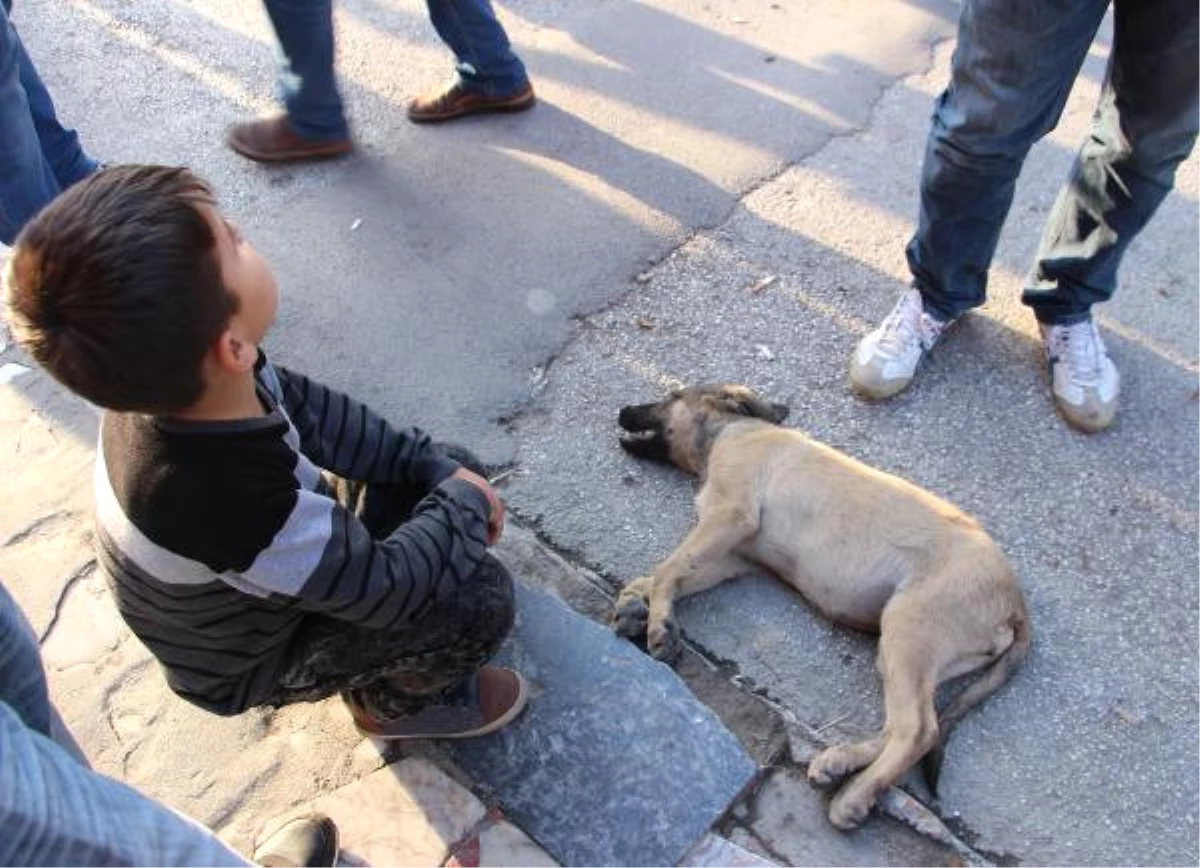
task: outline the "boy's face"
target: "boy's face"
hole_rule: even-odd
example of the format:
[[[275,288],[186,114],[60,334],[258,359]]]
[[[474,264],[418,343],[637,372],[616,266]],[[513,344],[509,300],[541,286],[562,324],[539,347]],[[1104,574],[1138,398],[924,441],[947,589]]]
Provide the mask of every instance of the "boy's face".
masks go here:
[[[215,206],[206,204],[200,206],[214,233],[218,260],[223,282],[228,291],[239,299],[239,309],[230,322],[230,328],[243,340],[259,345],[276,316],[279,304],[278,286],[268,264],[254,246],[244,238],[236,225],[224,218]]]

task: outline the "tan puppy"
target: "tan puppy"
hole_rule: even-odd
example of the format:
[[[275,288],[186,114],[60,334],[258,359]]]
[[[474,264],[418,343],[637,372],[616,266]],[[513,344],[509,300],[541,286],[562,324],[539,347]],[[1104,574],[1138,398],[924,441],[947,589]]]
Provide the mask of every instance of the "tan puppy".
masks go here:
[[[674,601],[748,572],[767,570],[794,587],[817,609],[840,624],[881,634],[877,666],[882,676],[886,717],[882,731],[864,742],[830,747],[809,763],[809,781],[824,786],[865,768],[831,800],[830,821],[845,830],[861,824],[881,793],[932,750],[931,784],[935,786],[941,744],[961,715],[1004,683],[1024,658],[1030,645],[1030,624],[1023,593],[1000,549],[977,522],[954,506],[901,479],[869,467],[794,430],[779,427],[789,408],[760,400],[744,386],[686,387],[660,402],[621,409],[622,446],[633,455],[670,462],[704,480],[697,497],[698,523],[653,575],[629,582],[617,600],[613,621],[622,636],[646,635],[649,652],[660,659],[673,657],[679,646],[672,615]],[[941,683],[976,670],[982,674],[947,705],[939,721],[933,699]]]

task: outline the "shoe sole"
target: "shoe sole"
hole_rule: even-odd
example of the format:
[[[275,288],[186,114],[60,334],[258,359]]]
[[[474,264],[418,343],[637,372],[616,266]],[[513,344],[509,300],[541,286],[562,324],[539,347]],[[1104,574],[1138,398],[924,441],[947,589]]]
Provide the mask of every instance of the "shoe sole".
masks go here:
[[[518,696],[508,711],[494,721],[472,730],[453,733],[408,733],[400,734],[388,733],[386,729],[369,725],[355,714],[353,707],[350,707],[352,718],[356,727],[363,735],[380,740],[403,740],[426,739],[451,740],[471,738],[489,734],[505,727],[523,712],[528,702],[528,688],[527,683],[521,674],[513,670],[518,680]]]
[[[433,114],[425,114],[408,112],[408,119],[414,123],[438,123],[478,114],[497,113],[515,113],[525,111],[533,108],[537,101],[536,94],[531,92],[508,101],[480,104],[453,112]]]
[[[328,145],[314,146],[286,151],[258,151],[230,138],[228,142],[230,148],[243,157],[259,163],[267,164],[293,162],[308,160],[329,159],[347,154],[353,151],[353,144],[345,142],[332,143]]]
[[[862,398],[873,402],[886,400],[898,394],[908,388],[915,378],[917,371],[909,378],[884,382],[878,381],[869,375],[868,370],[865,366],[859,364],[856,357],[852,356],[848,372],[848,379],[851,387],[855,394]],[[916,370],[920,369],[919,362]]]

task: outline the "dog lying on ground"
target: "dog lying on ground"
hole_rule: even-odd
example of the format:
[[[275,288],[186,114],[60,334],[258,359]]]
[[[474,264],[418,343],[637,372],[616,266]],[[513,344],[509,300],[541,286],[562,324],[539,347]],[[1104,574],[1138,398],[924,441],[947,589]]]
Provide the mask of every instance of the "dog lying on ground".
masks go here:
[[[922,758],[933,789],[946,735],[964,713],[1003,684],[1025,657],[1030,645],[1030,625],[1024,595],[1003,553],[977,522],[954,506],[901,479],[865,465],[794,430],[779,427],[789,408],[763,401],[743,386],[685,387],[659,403],[627,406],[620,411],[621,445],[634,456],[668,462],[704,480],[696,499],[699,521],[673,553],[649,576],[630,581],[614,605],[613,627],[633,639],[645,635],[649,652],[658,659],[672,659],[680,648],[672,610],[675,600],[712,587],[732,577],[765,569],[797,589],[815,608],[837,623],[880,634],[877,666],[883,681],[885,723],[880,733],[862,742],[828,747],[809,764],[808,776],[813,785],[826,786],[863,769],[832,799],[829,815],[834,826],[851,830],[864,820],[880,794]],[[933,701],[939,684],[974,671],[981,674],[938,714]]]

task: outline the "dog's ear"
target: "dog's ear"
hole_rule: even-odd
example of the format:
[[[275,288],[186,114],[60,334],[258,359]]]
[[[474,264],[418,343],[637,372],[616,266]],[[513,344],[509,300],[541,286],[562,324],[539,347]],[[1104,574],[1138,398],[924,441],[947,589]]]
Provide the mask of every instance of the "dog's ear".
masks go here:
[[[727,411],[740,415],[762,419],[777,424],[782,423],[791,411],[786,405],[765,401],[759,398],[748,389],[739,388],[728,392],[723,396],[722,405]]]
[[[776,424],[781,424],[788,416],[790,412],[790,408],[786,405],[773,402],[769,404],[770,410],[770,415],[765,418]]]

